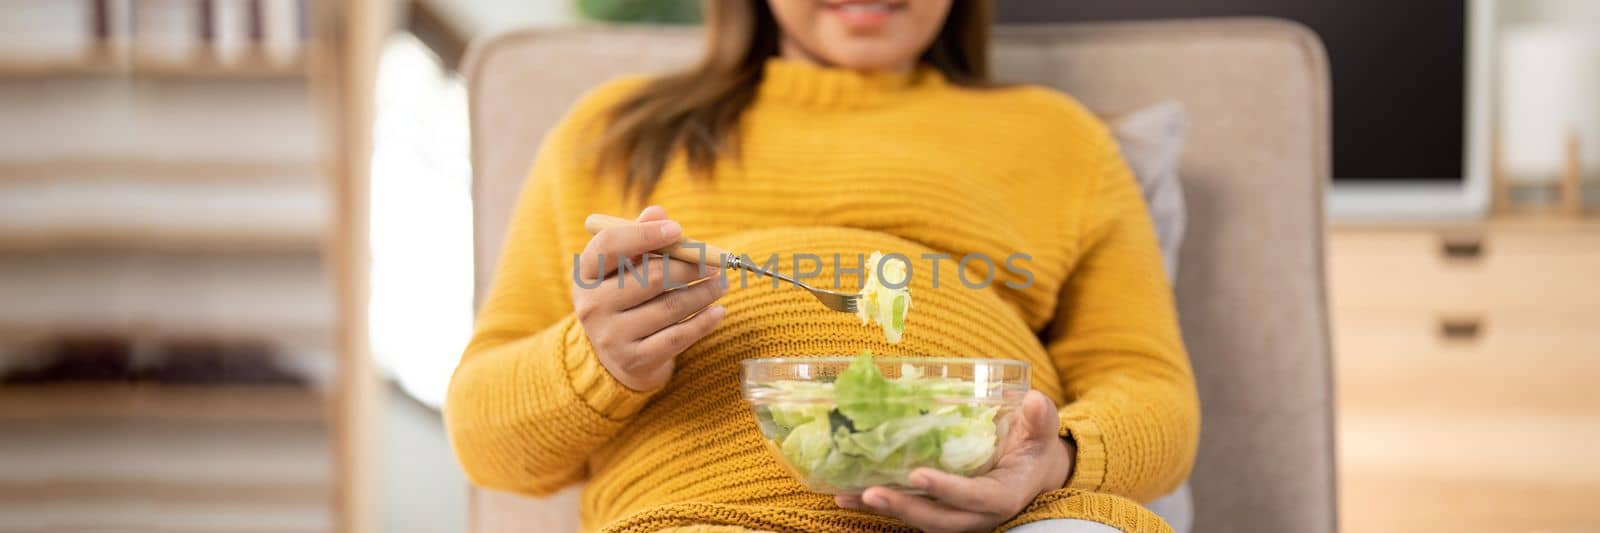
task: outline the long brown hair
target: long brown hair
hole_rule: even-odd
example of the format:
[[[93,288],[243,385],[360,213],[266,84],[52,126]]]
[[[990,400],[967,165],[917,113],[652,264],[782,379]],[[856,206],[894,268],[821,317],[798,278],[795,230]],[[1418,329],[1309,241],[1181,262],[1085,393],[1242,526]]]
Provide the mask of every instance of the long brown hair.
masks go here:
[[[703,58],[692,68],[654,79],[614,107],[598,144],[598,169],[603,177],[621,173],[625,194],[640,202],[651,193],[672,157],[681,151],[692,175],[709,177],[719,157],[737,157],[739,116],[755,99],[766,60],[779,54],[780,28],[766,0],[704,0],[706,46]],[[934,40],[919,60],[939,71],[952,84],[979,87],[988,83],[988,44],[991,16],[991,0],[953,0],[951,10]]]

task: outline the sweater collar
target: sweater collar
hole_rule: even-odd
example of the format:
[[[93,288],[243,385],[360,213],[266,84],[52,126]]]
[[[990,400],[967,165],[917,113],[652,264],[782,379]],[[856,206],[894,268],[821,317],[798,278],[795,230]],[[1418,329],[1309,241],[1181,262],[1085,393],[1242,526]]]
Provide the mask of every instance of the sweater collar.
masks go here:
[[[944,79],[937,70],[922,64],[908,72],[884,73],[866,73],[845,69],[823,67],[804,62],[773,58],[766,62],[759,92],[760,98],[819,107],[871,107],[893,103],[918,90],[943,85]]]

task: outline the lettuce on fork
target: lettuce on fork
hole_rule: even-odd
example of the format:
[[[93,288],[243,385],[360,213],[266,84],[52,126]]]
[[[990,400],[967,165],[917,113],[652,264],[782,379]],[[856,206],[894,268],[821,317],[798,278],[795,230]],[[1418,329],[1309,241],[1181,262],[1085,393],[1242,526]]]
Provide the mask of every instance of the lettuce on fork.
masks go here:
[[[814,483],[840,489],[859,488],[877,484],[904,483],[911,469],[928,467],[967,476],[986,464],[994,454],[998,440],[996,422],[998,406],[970,403],[940,404],[936,398],[972,396],[975,383],[953,378],[921,376],[914,366],[904,365],[899,378],[885,378],[868,352],[863,352],[831,383],[790,381],[773,384],[791,394],[788,401],[765,406],[762,423],[777,426],[770,436],[790,465]]]
[[[891,344],[899,343],[905,328],[905,318],[911,304],[908,280],[907,264],[903,260],[885,262],[883,253],[874,251],[863,266],[866,271],[866,280],[860,292],[857,313],[863,324],[877,323],[882,327],[886,340]],[[886,281],[901,287],[895,289],[885,285]],[[879,276],[880,268],[883,276]]]

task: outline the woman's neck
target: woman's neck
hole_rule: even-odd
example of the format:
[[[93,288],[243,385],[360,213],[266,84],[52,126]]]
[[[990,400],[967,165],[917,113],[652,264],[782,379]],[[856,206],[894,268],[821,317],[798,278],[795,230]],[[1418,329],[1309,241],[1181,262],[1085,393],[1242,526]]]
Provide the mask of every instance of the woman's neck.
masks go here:
[[[795,61],[828,68],[838,68],[838,66],[828,61],[819,54],[805,48],[802,44],[785,35],[779,42],[779,57],[786,60]],[[885,69],[875,69],[871,70],[851,69],[852,70],[859,70],[865,73],[894,73],[899,74],[908,73],[912,71],[916,63],[915,59],[908,59],[904,62]]]

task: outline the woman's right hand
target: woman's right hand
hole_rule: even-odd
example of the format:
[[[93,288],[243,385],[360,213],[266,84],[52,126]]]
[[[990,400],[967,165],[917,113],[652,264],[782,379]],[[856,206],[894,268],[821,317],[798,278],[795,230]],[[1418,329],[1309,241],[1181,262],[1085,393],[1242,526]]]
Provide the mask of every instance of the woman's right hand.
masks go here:
[[[573,282],[573,303],[576,314],[602,365],[623,385],[635,391],[651,391],[665,384],[673,372],[675,357],[712,331],[725,315],[724,307],[712,305],[726,290],[725,279],[711,279],[685,287],[689,283],[720,274],[720,270],[657,256],[647,258],[648,282],[640,284],[635,271],[618,280],[618,258],[627,258],[637,264],[644,254],[680,242],[682,226],[668,219],[663,209],[653,205],[642,212],[635,224],[604,229],[593,236],[579,257],[578,274],[584,283]]]

